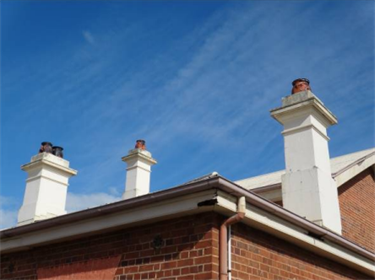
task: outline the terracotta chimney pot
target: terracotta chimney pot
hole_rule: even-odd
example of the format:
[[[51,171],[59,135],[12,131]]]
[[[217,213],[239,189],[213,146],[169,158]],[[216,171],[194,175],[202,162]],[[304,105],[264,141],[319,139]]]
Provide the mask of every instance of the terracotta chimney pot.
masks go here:
[[[138,149],[146,150],[145,140],[137,140],[136,143],[135,148]]]
[[[298,92],[310,90],[311,92],[310,81],[306,78],[298,78],[292,82],[293,87],[291,93],[292,94],[298,93]]]

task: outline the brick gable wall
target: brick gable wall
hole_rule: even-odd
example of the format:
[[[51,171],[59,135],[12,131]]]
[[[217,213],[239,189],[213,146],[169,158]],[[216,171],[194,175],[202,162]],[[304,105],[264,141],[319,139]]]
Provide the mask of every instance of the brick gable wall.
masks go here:
[[[342,236],[375,253],[375,186],[374,173],[372,168],[368,168],[338,188],[342,225]]]
[[[242,224],[237,224],[232,227],[232,240],[231,244],[232,256],[232,280],[246,280],[275,279],[279,280],[302,279],[319,279],[323,280],[342,279],[373,279],[373,278],[330,260],[322,257],[261,231],[254,229]]]

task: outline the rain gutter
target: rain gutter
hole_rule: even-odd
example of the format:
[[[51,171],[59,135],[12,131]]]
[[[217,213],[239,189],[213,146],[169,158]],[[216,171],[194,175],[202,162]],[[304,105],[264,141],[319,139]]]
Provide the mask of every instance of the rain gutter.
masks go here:
[[[182,195],[189,194],[211,189],[218,189],[237,197],[245,196],[248,203],[291,223],[309,232],[314,236],[326,239],[366,258],[375,261],[375,254],[353,243],[339,235],[321,227],[271,202],[243,188],[219,175],[216,174],[211,177],[169,189],[122,201],[60,216],[26,225],[0,231],[0,239],[5,239],[53,227],[111,214],[120,211],[164,201],[170,199],[178,197]]]

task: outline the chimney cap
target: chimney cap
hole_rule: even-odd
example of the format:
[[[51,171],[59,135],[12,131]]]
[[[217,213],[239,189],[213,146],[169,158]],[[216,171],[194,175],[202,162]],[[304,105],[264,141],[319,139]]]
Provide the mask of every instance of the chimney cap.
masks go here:
[[[42,146],[47,145],[53,146],[53,144],[51,142],[45,141],[41,143]]]
[[[138,149],[146,150],[146,141],[141,139],[137,140],[136,139],[136,143],[135,148]]]
[[[48,153],[52,153],[52,148],[53,144],[50,142],[45,141],[41,143],[41,146],[39,150],[39,153],[43,153],[44,152]]]
[[[291,92],[292,95],[296,93],[302,92],[303,91],[310,90],[311,92],[310,81],[306,78],[299,78],[295,80],[292,83],[293,86]]]
[[[58,157],[63,158],[63,153],[62,151],[64,150],[63,147],[57,146],[53,146],[52,149],[52,154]]]
[[[306,82],[309,86],[310,82],[307,78],[297,78],[299,79],[295,79],[292,83],[292,84],[294,87],[296,83],[299,82]]]

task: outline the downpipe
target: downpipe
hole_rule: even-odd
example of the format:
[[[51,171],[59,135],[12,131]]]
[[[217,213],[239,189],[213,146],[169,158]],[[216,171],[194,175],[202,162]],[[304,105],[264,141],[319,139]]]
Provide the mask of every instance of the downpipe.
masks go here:
[[[236,214],[229,218],[221,225],[220,230],[220,237],[219,252],[220,274],[220,280],[228,280],[228,241],[227,243],[228,235],[228,226],[232,225],[244,219],[246,210],[246,201],[245,196],[243,196],[238,199],[237,212]]]

